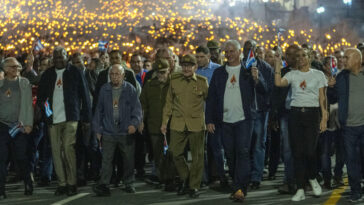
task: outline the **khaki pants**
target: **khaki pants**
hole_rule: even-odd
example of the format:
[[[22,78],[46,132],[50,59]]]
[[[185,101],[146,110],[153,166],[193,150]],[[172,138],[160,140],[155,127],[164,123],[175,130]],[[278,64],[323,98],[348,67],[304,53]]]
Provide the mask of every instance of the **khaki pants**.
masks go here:
[[[182,132],[171,130],[170,149],[172,153],[175,165],[178,173],[182,180],[185,180],[189,178],[189,187],[192,189],[199,189],[201,182],[203,173],[204,163],[204,137],[205,139],[204,131],[196,132],[192,132],[186,131]],[[184,150],[188,142],[189,144],[192,157],[192,163],[190,169],[188,166],[186,160],[184,156]]]
[[[76,134],[78,123],[79,122],[73,121],[51,125],[49,128],[49,133],[52,151],[54,166],[59,182],[59,186],[76,185],[77,181],[76,169],[76,157],[75,150],[76,138]]]

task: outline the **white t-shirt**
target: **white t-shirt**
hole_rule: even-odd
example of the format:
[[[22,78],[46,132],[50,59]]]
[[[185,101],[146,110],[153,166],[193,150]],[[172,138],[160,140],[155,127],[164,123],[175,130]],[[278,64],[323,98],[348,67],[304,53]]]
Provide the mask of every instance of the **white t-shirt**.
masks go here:
[[[287,73],[283,78],[285,78],[291,86],[292,93],[291,100],[291,106],[296,107],[319,107],[319,89],[327,86],[327,80],[323,72],[315,69],[310,68],[308,72],[302,72],[298,70],[293,70]]]
[[[57,78],[56,81],[53,96],[53,105],[52,103],[53,109],[53,124],[65,122],[66,121],[66,117],[64,101],[63,86],[63,74],[65,70],[66,69],[56,69]]]
[[[241,68],[241,65],[236,66],[232,66],[234,67],[226,66],[226,70],[228,73],[228,78],[225,89],[224,97],[223,110],[224,108],[223,117],[223,121],[227,123],[233,123],[244,120],[245,118],[242,101],[240,88],[239,83],[239,77]]]

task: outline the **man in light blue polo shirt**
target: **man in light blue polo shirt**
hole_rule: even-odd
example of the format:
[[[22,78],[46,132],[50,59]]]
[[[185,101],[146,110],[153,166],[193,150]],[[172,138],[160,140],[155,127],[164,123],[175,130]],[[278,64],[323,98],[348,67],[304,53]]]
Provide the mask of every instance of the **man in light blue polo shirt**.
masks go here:
[[[205,46],[199,46],[196,50],[196,58],[198,66],[196,73],[205,77],[209,80],[208,81],[209,84],[213,73],[216,68],[220,67],[220,65],[212,62],[210,59],[211,56],[210,53],[209,49]]]
[[[208,134],[206,142],[208,147],[207,147],[205,159],[205,167],[203,179],[203,183],[208,183],[214,181],[213,175],[218,175],[221,185],[226,185],[227,181],[225,177],[224,165],[222,145],[221,141],[221,137],[218,133],[220,132],[215,132],[215,134]],[[210,60],[211,56],[209,48],[205,46],[199,46],[196,50],[196,58],[198,66],[196,73],[205,77],[208,79],[209,84],[213,73],[216,68],[220,67],[220,65],[215,63]],[[216,170],[214,174],[213,170]]]

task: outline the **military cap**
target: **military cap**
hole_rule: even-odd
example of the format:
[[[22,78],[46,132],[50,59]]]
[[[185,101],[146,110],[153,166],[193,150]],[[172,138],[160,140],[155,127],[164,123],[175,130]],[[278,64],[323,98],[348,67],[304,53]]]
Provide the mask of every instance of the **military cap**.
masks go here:
[[[157,71],[162,70],[168,70],[169,68],[169,64],[168,60],[164,59],[158,59],[154,62],[153,67],[153,69]]]
[[[194,55],[190,54],[187,54],[183,56],[181,60],[181,64],[192,64],[196,65],[197,64],[196,57],[195,59]]]
[[[207,47],[210,49],[216,49],[220,48],[220,46],[219,42],[218,42],[214,40],[211,40],[207,42]]]

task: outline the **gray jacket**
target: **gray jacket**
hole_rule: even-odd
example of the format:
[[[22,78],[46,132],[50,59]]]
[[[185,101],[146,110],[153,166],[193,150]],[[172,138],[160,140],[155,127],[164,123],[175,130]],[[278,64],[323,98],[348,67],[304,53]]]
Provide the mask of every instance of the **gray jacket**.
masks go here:
[[[18,118],[18,121],[23,123],[24,126],[28,126],[33,127],[33,115],[32,96],[32,91],[31,86],[28,79],[22,77],[18,77],[18,79],[20,90],[20,97],[21,95],[20,104],[20,110]],[[4,80],[0,80],[0,88],[3,86]]]

